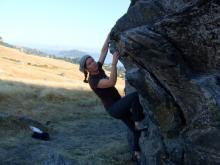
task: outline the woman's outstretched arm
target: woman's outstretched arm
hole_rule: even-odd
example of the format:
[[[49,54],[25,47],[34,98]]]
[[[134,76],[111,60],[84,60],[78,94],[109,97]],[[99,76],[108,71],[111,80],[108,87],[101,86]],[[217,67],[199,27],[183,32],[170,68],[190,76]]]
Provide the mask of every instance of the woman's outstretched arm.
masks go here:
[[[98,84],[97,87],[100,88],[107,88],[115,86],[117,79],[117,65],[119,56],[119,52],[116,51],[113,55],[112,62],[112,66],[110,75],[109,79],[101,79]]]
[[[109,44],[109,38],[110,34],[108,34],[108,35],[101,50],[100,56],[98,61],[102,64],[104,63],[106,56],[108,52]]]

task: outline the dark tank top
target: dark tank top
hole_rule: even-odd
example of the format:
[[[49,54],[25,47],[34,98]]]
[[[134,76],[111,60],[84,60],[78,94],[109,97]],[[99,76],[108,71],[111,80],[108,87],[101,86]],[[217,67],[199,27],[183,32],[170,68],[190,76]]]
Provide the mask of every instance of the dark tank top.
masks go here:
[[[101,100],[103,104],[106,109],[110,107],[113,104],[120,99],[121,99],[121,97],[119,93],[115,87],[103,88],[97,88],[97,86],[100,80],[103,79],[108,79],[108,78],[105,73],[103,69],[102,68],[102,64],[99,62],[97,62],[99,73],[96,75],[89,75],[89,77],[88,81],[91,88]]]

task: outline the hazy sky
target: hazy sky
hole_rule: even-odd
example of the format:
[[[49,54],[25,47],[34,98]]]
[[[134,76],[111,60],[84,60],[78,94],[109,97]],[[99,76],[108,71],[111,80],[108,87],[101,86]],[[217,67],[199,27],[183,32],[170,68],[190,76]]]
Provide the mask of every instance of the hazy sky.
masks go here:
[[[46,47],[51,48],[68,49],[72,48],[89,50],[88,49],[98,50],[101,49],[103,43],[108,33],[114,25],[117,20],[126,12],[130,4],[130,0],[1,0],[0,5],[0,36],[7,42],[20,45],[45,48]]]

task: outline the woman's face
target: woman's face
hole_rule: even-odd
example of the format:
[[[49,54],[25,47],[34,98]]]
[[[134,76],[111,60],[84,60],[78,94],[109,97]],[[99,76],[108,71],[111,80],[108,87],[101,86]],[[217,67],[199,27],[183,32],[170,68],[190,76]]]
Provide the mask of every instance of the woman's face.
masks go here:
[[[90,59],[89,57],[86,61],[86,70],[87,68],[88,72],[92,73],[90,72],[95,72],[99,69],[98,68],[97,64],[94,59],[90,57]]]

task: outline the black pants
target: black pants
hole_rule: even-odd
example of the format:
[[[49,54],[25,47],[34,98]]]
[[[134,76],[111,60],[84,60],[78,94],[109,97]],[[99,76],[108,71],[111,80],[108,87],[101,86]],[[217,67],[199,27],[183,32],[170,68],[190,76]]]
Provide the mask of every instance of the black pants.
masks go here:
[[[136,151],[140,151],[139,143],[139,139],[141,134],[141,132],[136,130],[135,127],[135,121],[139,121],[143,119],[144,118],[143,109],[139,101],[139,97],[136,91],[133,93],[129,94],[119,100],[112,105],[111,107],[107,108],[108,113],[113,117],[118,119],[122,120],[133,133],[134,137],[134,140],[133,145],[134,143],[133,150]]]

